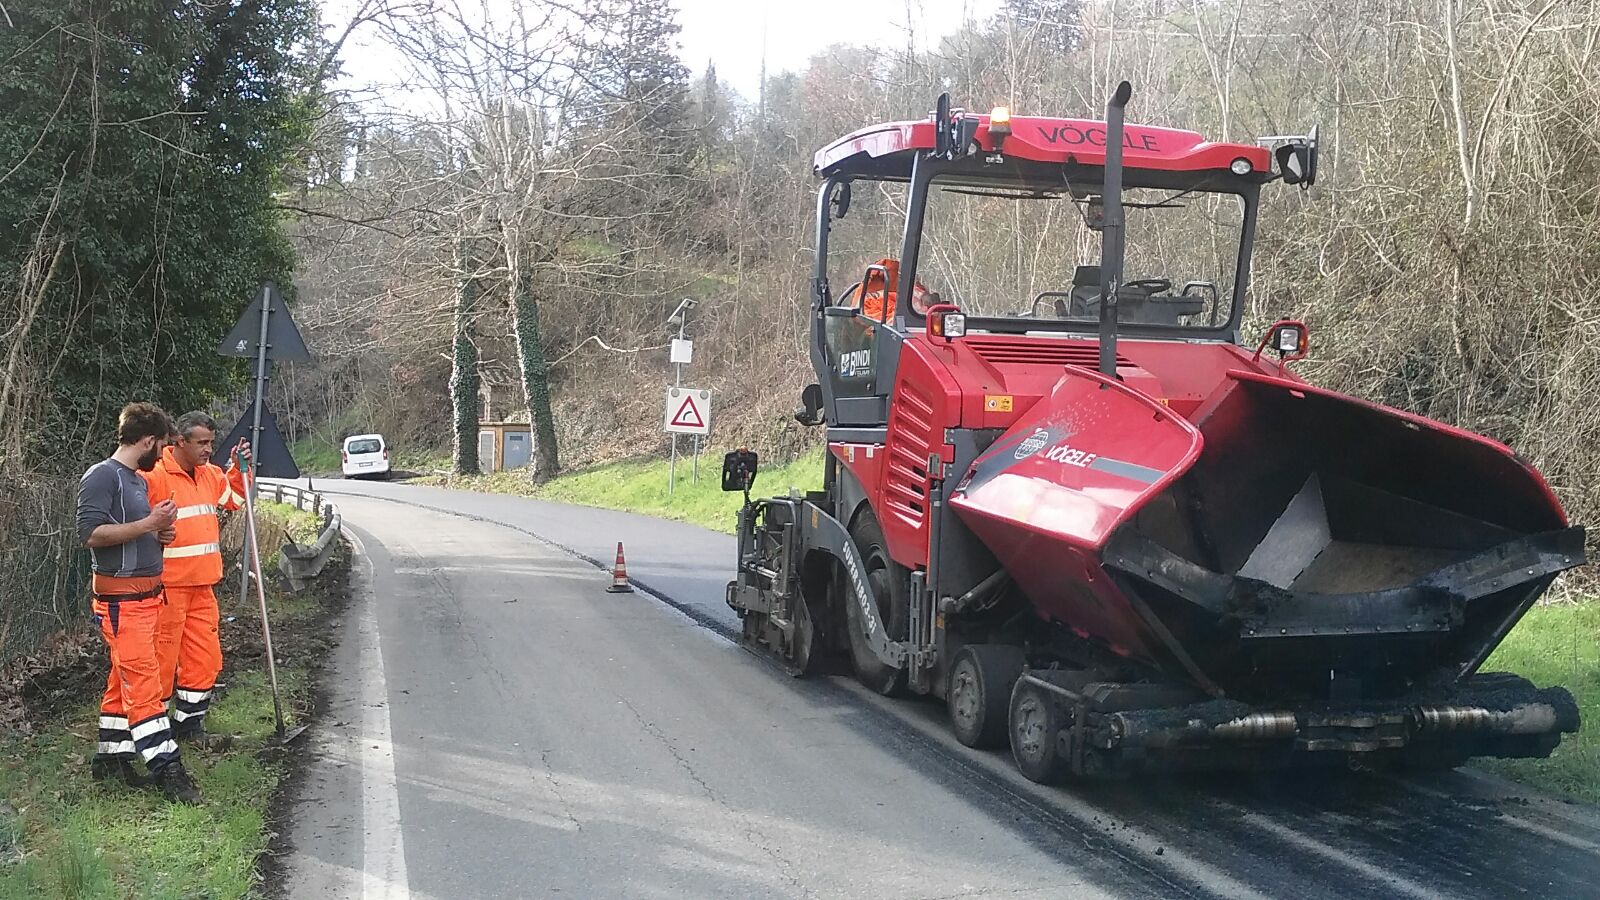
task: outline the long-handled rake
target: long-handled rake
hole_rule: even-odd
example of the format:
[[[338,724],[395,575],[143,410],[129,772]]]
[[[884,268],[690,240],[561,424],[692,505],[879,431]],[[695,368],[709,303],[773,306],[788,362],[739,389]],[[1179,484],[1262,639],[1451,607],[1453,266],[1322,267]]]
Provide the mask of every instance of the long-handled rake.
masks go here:
[[[244,461],[241,454],[236,449],[235,457],[246,471],[247,483],[244,493],[246,510],[246,539],[249,549],[249,556],[246,563],[255,577],[273,703],[275,727],[277,742],[281,745],[291,742],[306,730],[307,726],[303,724],[287,729],[283,714],[275,663],[275,658],[264,588],[264,579],[260,559],[258,533],[256,528],[253,498],[255,483],[249,470],[249,462]]]

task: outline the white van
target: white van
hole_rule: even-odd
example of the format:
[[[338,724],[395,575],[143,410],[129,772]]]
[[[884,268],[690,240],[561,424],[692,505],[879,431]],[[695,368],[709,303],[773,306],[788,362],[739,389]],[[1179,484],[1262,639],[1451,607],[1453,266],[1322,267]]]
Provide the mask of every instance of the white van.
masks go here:
[[[342,453],[342,472],[345,477],[369,477],[387,476],[390,471],[389,451],[382,434],[367,434],[347,437],[343,442]]]

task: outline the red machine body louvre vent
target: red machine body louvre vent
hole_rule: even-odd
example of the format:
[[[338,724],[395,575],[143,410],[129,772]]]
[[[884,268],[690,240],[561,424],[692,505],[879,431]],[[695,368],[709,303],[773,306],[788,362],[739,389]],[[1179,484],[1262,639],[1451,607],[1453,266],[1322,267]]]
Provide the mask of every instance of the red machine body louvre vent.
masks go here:
[[[963,343],[977,355],[989,363],[999,365],[1055,365],[1094,368],[1099,365],[1099,348],[1097,344],[1085,341],[1069,341],[1047,338],[1035,338],[1001,335],[970,335],[962,339]],[[1116,360],[1118,367],[1132,365],[1130,360],[1118,353]]]

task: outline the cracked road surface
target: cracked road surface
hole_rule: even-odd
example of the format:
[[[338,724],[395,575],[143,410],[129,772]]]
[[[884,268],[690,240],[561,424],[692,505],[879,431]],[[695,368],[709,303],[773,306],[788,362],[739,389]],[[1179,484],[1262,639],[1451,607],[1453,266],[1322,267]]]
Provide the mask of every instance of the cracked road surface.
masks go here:
[[[721,598],[734,555],[732,538],[682,524],[523,499],[400,485],[327,482],[358,545],[356,596],[328,674],[329,708],[305,749],[314,757],[289,814],[281,891],[293,897],[825,897],[830,898],[1085,897],[1591,896],[1600,873],[1600,818],[1592,809],[1527,794],[1470,773],[1410,781],[1365,776],[1314,781],[1233,777],[1045,789],[1021,779],[1004,753],[976,753],[954,743],[936,703],[878,699],[843,678],[792,679],[730,642],[735,620]],[[630,573],[648,592],[608,595],[606,577],[591,563],[610,554],[625,540]]]

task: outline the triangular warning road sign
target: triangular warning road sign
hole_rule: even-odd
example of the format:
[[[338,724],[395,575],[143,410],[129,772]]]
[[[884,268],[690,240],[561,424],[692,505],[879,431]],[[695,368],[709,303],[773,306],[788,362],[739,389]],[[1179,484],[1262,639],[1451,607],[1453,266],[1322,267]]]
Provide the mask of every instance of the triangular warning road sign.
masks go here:
[[[301,473],[285,443],[274,416],[269,408],[263,408],[260,444],[252,448],[256,473],[262,477],[293,479],[299,478]],[[248,438],[252,429],[254,404],[246,408],[227,437],[215,445],[212,462],[219,466],[226,467],[229,454],[241,438]]]
[[[668,387],[664,412],[664,430],[670,433],[704,435],[709,434],[712,394],[707,390],[679,387]]]
[[[670,421],[671,425],[679,427],[696,428],[701,428],[705,427],[704,419],[697,406],[693,394],[686,395],[679,408]]]
[[[270,305],[267,336],[267,358],[273,360],[286,361],[310,359],[310,354],[275,284],[267,281],[257,291],[250,305],[238,322],[218,347],[217,352],[224,356],[255,358],[258,354],[258,340],[260,335],[263,297]]]

